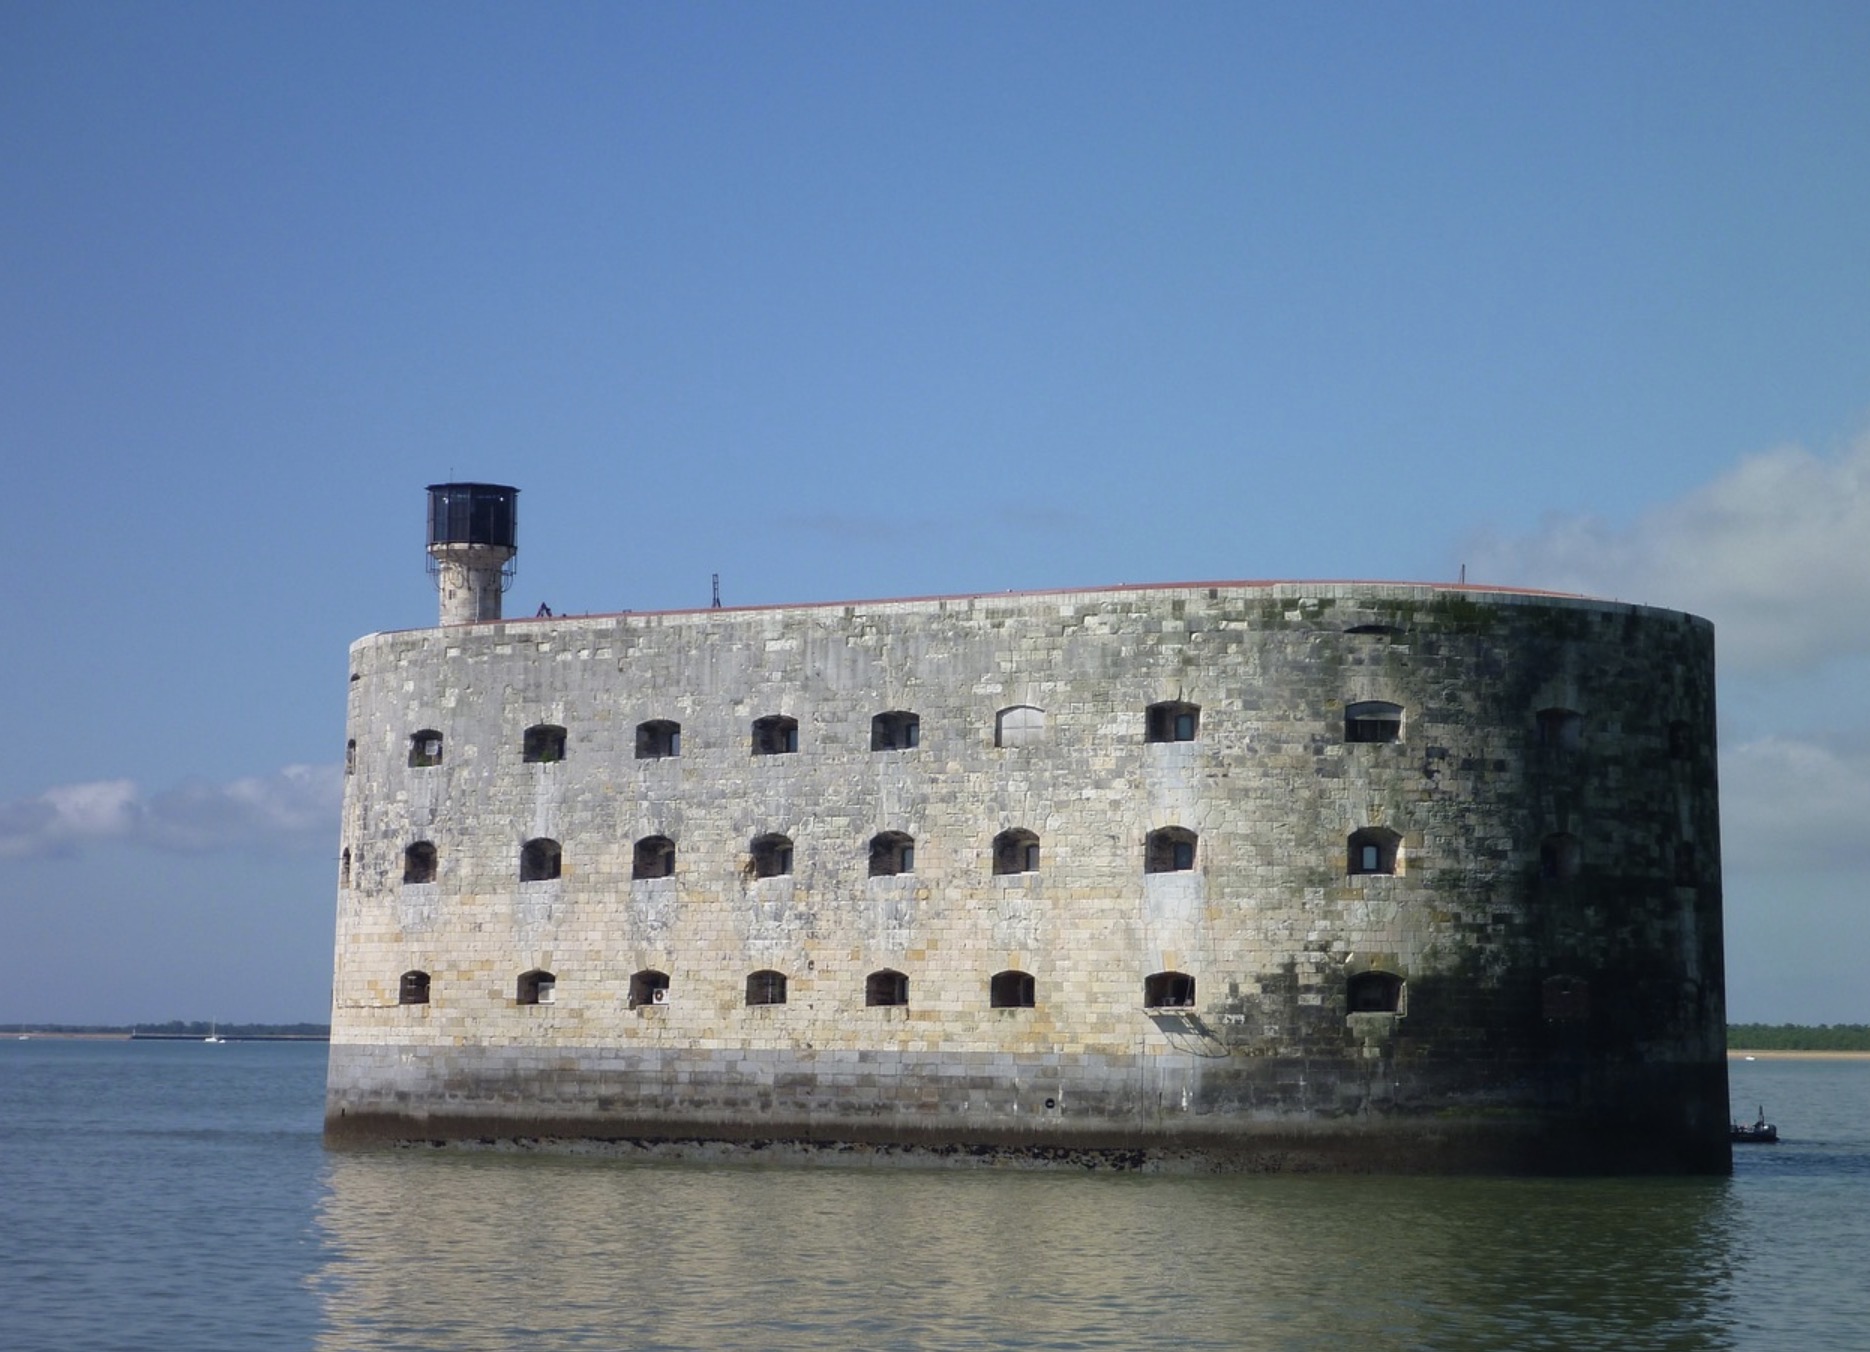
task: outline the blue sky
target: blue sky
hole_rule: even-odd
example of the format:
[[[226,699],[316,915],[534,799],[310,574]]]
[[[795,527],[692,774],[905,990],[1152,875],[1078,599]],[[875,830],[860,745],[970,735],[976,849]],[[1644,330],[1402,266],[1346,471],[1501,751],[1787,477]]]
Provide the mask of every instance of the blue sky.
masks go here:
[[[1870,892],[1856,857],[1870,803],[1870,113],[1870,8],[1861,4],[1604,6],[85,4],[0,0],[0,430],[13,584],[0,679],[0,1022],[324,1018],[327,1005],[347,644],[362,633],[434,622],[422,551],[423,485],[457,477],[521,486],[521,573],[510,606],[596,612],[705,604],[714,571],[730,604],[1202,578],[1364,577],[1544,585],[1697,610],[1720,626],[1730,1012],[1742,1020],[1869,1021]]]

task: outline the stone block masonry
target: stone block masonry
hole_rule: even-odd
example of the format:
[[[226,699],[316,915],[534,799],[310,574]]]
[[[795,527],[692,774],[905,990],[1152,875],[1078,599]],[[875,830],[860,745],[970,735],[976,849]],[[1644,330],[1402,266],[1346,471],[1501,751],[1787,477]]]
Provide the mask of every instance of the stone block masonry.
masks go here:
[[[327,1132],[329,1141],[538,1139],[623,1150],[762,1149],[815,1156],[1101,1161],[1162,1167],[1721,1171],[1728,1167],[1712,626],[1657,608],[1543,594],[1396,584],[1231,583],[494,622],[370,636],[353,644]]]

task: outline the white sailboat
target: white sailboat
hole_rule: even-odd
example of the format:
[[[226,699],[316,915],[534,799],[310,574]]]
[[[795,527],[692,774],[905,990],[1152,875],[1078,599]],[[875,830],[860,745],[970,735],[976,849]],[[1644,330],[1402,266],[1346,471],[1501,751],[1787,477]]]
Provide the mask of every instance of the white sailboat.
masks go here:
[[[218,1021],[211,1021],[211,1031],[209,1035],[203,1039],[203,1042],[209,1044],[223,1044],[226,1040],[222,1038],[218,1035]]]

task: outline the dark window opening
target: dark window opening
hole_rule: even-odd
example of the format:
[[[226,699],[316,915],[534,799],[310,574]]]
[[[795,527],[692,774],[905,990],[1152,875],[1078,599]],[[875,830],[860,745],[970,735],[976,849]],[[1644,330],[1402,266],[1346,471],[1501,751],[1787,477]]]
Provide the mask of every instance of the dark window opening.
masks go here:
[[[1694,743],[1689,723],[1684,720],[1673,720],[1668,727],[1668,745],[1669,755],[1672,759],[1681,760],[1691,759],[1693,755]]]
[[[1347,865],[1350,874],[1395,874],[1398,870],[1401,837],[1387,828],[1364,828],[1350,834],[1347,844],[1348,857]]]
[[[793,841],[781,834],[769,834],[756,838],[751,844],[750,850],[753,873],[756,878],[767,878],[789,875],[793,868]]]
[[[775,970],[768,969],[750,973],[746,980],[745,1004],[749,1006],[766,1005],[782,1005],[787,1003],[787,979],[784,974]]]
[[[349,739],[346,744],[345,763],[345,772],[347,776],[354,774],[356,763],[356,739]]]
[[[443,756],[443,738],[440,732],[433,730],[421,730],[412,735],[408,763],[411,768],[431,767],[441,764]]]
[[[420,971],[408,971],[401,975],[399,983],[399,1004],[404,1005],[426,1004],[430,1003],[430,991],[431,981],[428,973]]]
[[[1392,624],[1380,623],[1363,623],[1346,627],[1345,633],[1355,635],[1399,637],[1405,632],[1402,628]]]
[[[631,1008],[647,1005],[662,1005],[668,1003],[670,980],[667,974],[653,969],[646,969],[631,975],[629,988],[628,1003]]]
[[[912,749],[919,746],[919,717],[913,713],[902,711],[891,711],[874,716],[872,720],[871,739],[871,751]]]
[[[1006,748],[1034,745],[1043,741],[1045,732],[1045,712],[1037,707],[1021,705],[1003,709],[996,715],[995,734],[995,747]]]
[[[784,716],[768,716],[756,720],[752,727],[752,752],[755,756],[793,753],[798,750],[798,725],[795,719]]]
[[[1403,710],[1400,705],[1382,701],[1364,701],[1346,705],[1345,715],[1345,741],[1352,743],[1392,743],[1401,740]]]
[[[1693,842],[1683,841],[1676,844],[1674,854],[1674,873],[1676,885],[1693,886],[1698,882],[1698,871],[1695,846]]]
[[[431,842],[418,841],[405,848],[403,879],[404,884],[423,884],[435,882],[437,874],[437,850]]]
[[[554,763],[564,760],[566,753],[566,729],[555,725],[535,725],[523,733],[522,758],[525,763]]]
[[[1187,702],[1171,701],[1150,705],[1146,711],[1146,741],[1153,743],[1194,741],[1198,735],[1200,707]]]
[[[1539,744],[1543,747],[1565,752],[1575,751],[1582,745],[1582,714],[1570,709],[1554,707],[1541,710],[1536,715]]]
[[[1346,988],[1347,1011],[1353,1013],[1401,1013],[1404,983],[1401,977],[1393,973],[1378,971],[1365,971],[1350,977]]]
[[[1194,869],[1197,837],[1194,832],[1178,827],[1166,827],[1150,833],[1146,838],[1145,861],[1145,873],[1160,873],[1186,871]]]
[[[521,882],[549,880],[561,877],[562,869],[562,854],[560,844],[552,839],[540,838],[526,841],[522,848],[520,862],[520,878]]]
[[[347,888],[351,885],[352,871],[352,851],[347,847],[341,851],[340,862],[340,886]]]
[[[637,725],[635,741],[635,758],[640,759],[659,759],[680,756],[681,725],[670,720],[651,720]]]
[[[993,841],[993,872],[997,875],[1010,875],[1036,872],[1040,869],[1040,840],[1031,830],[1011,829],[998,834]]]
[[[1564,834],[1555,834],[1546,837],[1540,845],[1540,877],[1547,881],[1567,881],[1577,877],[1581,867],[1581,853],[1579,843],[1574,837]]]
[[[532,970],[520,975],[517,982],[516,1003],[522,1005],[552,1004],[555,998],[555,977],[550,971]]]
[[[869,877],[882,877],[913,873],[915,849],[913,838],[901,832],[883,832],[871,839],[869,850]]]
[[[1031,1008],[1035,1006],[1035,980],[1031,974],[1015,970],[1009,970],[994,974],[990,979],[990,1007],[995,1008]]]
[[[674,842],[666,836],[657,835],[644,838],[636,842],[633,853],[632,879],[653,879],[671,877],[674,871],[676,850]]]
[[[866,978],[865,997],[866,1006],[906,1006],[908,1002],[908,979],[904,973],[890,969],[885,969],[871,974]]]
[[[1195,980],[1191,975],[1174,971],[1152,973],[1145,978],[1144,995],[1144,1007],[1150,1009],[1175,1008],[1192,1008],[1195,1003]]]
[[[1543,1017],[1548,1021],[1561,1022],[1580,1022],[1589,1019],[1589,984],[1585,979],[1571,975],[1561,974],[1545,978],[1541,987]]]

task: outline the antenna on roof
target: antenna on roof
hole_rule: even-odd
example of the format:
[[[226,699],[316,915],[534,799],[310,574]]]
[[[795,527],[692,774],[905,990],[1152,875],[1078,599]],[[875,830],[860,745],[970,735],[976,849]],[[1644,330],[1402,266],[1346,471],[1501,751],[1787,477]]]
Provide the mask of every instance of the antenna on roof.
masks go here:
[[[718,609],[722,607],[720,592],[720,576],[717,572],[712,574],[712,593],[711,608]]]

